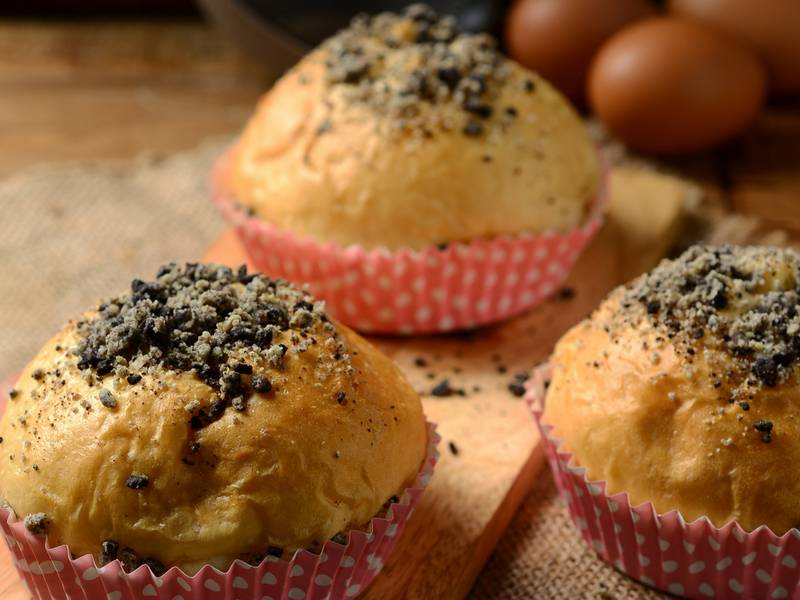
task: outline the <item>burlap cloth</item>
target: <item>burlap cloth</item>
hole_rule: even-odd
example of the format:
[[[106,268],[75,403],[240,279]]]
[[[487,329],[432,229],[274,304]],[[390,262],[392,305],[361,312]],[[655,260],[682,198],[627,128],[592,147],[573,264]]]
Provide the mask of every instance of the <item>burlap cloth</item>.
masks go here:
[[[209,198],[208,170],[228,140],[218,140],[190,152],[163,158],[143,158],[132,164],[116,166],[66,166],[38,167],[21,172],[0,182],[0,377],[7,377],[22,368],[41,345],[67,321],[103,298],[125,289],[133,277],[152,277],[163,262],[197,260],[224,226]]]
[[[132,277],[152,276],[156,267],[163,262],[192,260],[199,258],[224,225],[209,200],[208,171],[229,140],[218,140],[191,151],[161,159],[150,157],[125,166],[65,166],[32,168],[0,182],[0,378],[16,373],[67,319],[128,284]],[[556,494],[548,471],[544,469],[533,491],[525,501],[475,585],[471,598],[593,599],[646,599],[663,597],[624,577],[600,561],[581,541]]]

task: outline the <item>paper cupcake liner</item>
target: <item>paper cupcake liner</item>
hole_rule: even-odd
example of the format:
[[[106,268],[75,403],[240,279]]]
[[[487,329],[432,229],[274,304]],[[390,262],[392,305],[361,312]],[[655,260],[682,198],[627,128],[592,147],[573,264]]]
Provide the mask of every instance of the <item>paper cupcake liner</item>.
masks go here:
[[[384,517],[372,517],[366,530],[350,530],[345,546],[328,540],[319,554],[299,549],[289,561],[268,556],[258,567],[236,560],[225,573],[207,564],[192,577],[174,567],[158,578],[145,565],[128,574],[117,560],[99,568],[91,554],[74,558],[66,545],[51,547],[43,537],[33,536],[8,508],[0,509],[0,523],[17,569],[32,597],[38,600],[68,599],[75,600],[222,600],[255,598],[262,600],[334,600],[354,597],[364,591],[383,567],[432,474],[438,458],[437,446],[440,439],[433,424],[428,423],[427,454],[413,487],[407,488],[398,502],[391,505]]]
[[[585,469],[571,463],[572,455],[559,449],[560,440],[551,435],[552,427],[542,422],[546,384],[550,377],[550,366],[544,365],[535,369],[527,385],[526,399],[542,435],[545,453],[560,492],[568,507],[572,520],[586,542],[603,559],[625,574],[651,587],[684,597],[702,599],[800,599],[800,531],[794,529],[782,536],[776,536],[766,525],[748,533],[735,521],[718,528],[706,517],[688,523],[677,510],[660,515],[649,501],[633,507],[627,493],[607,494],[605,482],[588,480]]]
[[[539,235],[502,236],[494,239],[450,244],[443,250],[433,245],[420,250],[404,249],[392,251],[385,249],[366,250],[356,245],[344,247],[295,236],[243,211],[226,189],[225,180],[230,159],[229,154],[222,157],[215,168],[213,179],[214,198],[223,216],[235,229],[256,268],[270,275],[309,286],[313,294],[326,300],[328,310],[340,321],[363,332],[412,334],[444,332],[471,328],[509,318],[543,301],[563,284],[581,252],[602,226],[606,198],[604,178],[583,225],[566,233],[549,232]]]

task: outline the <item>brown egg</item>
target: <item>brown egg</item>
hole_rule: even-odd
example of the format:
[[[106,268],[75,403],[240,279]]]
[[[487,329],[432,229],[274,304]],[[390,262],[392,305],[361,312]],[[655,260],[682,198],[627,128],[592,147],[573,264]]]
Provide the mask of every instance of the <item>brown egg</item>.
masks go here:
[[[608,128],[630,146],[641,151],[665,154],[689,152],[707,148],[729,139],[747,127],[763,104],[766,78],[763,67],[753,52],[726,35],[693,22],[674,17],[656,17],[632,25],[614,36],[604,45],[593,62],[589,77],[588,92],[591,106]]]
[[[548,80],[574,101],[583,102],[586,77],[593,56],[602,43],[615,32],[635,20],[651,15],[654,9],[644,0],[517,0],[509,12],[506,23],[505,38],[510,55],[522,65],[537,72]]]
[[[800,92],[800,0],[670,0],[669,11],[720,29],[751,45],[766,64],[771,89],[777,92],[790,93]]]

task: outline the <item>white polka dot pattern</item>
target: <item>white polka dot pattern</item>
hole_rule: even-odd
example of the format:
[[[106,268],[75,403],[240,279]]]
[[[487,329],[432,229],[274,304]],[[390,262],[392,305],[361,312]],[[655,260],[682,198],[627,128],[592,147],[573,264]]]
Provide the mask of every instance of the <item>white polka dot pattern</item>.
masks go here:
[[[160,577],[155,577],[147,567],[141,567],[132,573],[124,573],[117,560],[99,568],[90,554],[71,559],[66,545],[52,548],[42,539],[29,534],[21,521],[17,520],[8,509],[0,509],[0,525],[19,573],[35,600],[70,597],[115,600],[183,600],[190,598],[209,600],[232,598],[288,598],[294,600],[341,600],[359,595],[382,569],[431,475],[438,456],[436,448],[440,439],[433,424],[428,424],[428,454],[413,486],[407,489],[384,517],[372,519],[366,531],[351,530],[347,546],[329,540],[318,555],[305,550],[298,551],[289,561],[269,557],[256,567],[237,560],[224,574],[208,565],[191,578],[175,567]]]
[[[299,239],[239,210],[218,184],[215,200],[225,219],[234,226],[247,252],[257,269],[270,276],[283,278],[302,284],[308,283],[313,293],[327,302],[328,310],[344,323],[366,332],[416,334],[466,329],[512,317],[544,300],[562,285],[581,252],[601,226],[605,200],[603,195],[598,195],[584,225],[565,234],[520,235],[452,244],[443,249],[433,246],[417,251],[406,249],[391,252],[384,249],[366,251],[356,246],[343,248],[309,239]]]
[[[739,599],[778,598],[796,597],[800,589],[800,570],[797,559],[800,555],[800,536],[789,533],[780,538],[765,527],[749,534],[734,522],[717,529],[707,518],[688,523],[677,511],[659,515],[651,503],[632,506],[626,493],[608,495],[603,481],[588,481],[584,469],[571,465],[571,455],[558,449],[558,441],[550,436],[550,427],[541,421],[545,395],[545,384],[550,378],[550,368],[546,365],[535,369],[527,385],[526,401],[532,412],[543,438],[545,453],[574,523],[587,544],[594,548],[598,555],[620,571],[648,585],[673,594],[695,598]]]

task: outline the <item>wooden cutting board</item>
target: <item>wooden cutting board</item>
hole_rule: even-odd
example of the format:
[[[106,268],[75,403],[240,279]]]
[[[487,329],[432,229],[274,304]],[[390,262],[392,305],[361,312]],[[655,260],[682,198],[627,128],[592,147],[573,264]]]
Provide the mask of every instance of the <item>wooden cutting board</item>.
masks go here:
[[[522,399],[508,390],[517,373],[523,373],[547,357],[557,339],[598,304],[610,289],[643,267],[643,253],[631,247],[663,246],[680,216],[686,184],[675,187],[675,180],[648,172],[612,172],[609,222],[582,256],[564,288],[544,304],[509,322],[467,333],[425,337],[376,337],[371,340],[395,360],[422,396],[427,417],[438,424],[441,457],[431,481],[388,563],[363,598],[451,599],[464,598],[544,463],[535,426]],[[246,262],[246,256],[232,232],[227,232],[210,248],[204,259],[234,265]],[[6,551],[0,554],[0,599],[21,600],[27,597]],[[627,190],[642,184],[647,199],[635,194],[614,192],[616,179]],[[455,392],[446,396],[431,395],[431,390],[445,380]],[[639,211],[641,202],[657,202],[660,211]]]

